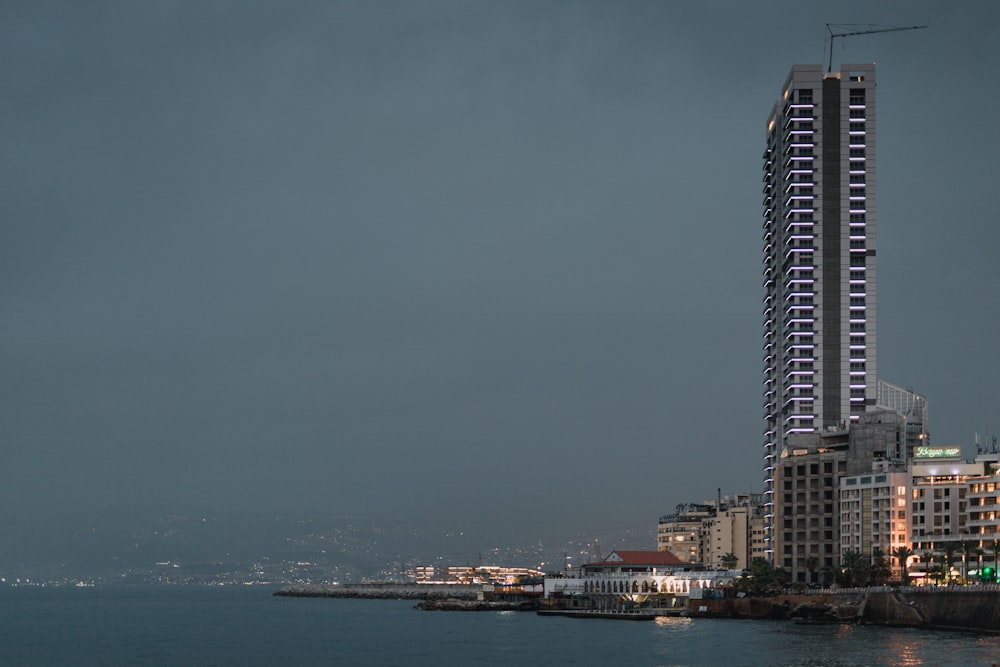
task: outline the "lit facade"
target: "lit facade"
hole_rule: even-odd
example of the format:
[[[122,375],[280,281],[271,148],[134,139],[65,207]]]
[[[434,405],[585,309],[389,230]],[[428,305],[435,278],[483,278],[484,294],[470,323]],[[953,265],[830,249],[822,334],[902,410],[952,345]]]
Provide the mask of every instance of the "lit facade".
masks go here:
[[[840,481],[840,527],[841,553],[852,551],[868,556],[879,548],[887,558],[901,547],[911,547],[909,517],[910,475],[905,471],[893,470],[887,462],[877,462],[869,473],[843,477]]]
[[[752,508],[748,506],[726,508],[718,513],[715,517],[707,521],[703,539],[704,565],[716,569],[727,569],[726,557],[730,554],[736,557],[735,565],[731,569],[742,570],[750,567],[750,540],[751,526],[754,516]]]
[[[775,507],[775,472],[789,436],[845,427],[876,403],[875,147],[875,69],[873,64],[843,66],[841,72],[824,74],[820,65],[796,65],[793,69],[767,122],[767,146],[764,156],[763,243],[764,501],[770,555],[774,560]]]
[[[657,534],[657,551],[671,553],[682,562],[689,564],[701,564],[703,560],[702,539],[705,521],[715,516],[715,509],[712,505],[683,504],[678,506],[675,514],[661,516],[658,523]]]
[[[927,448],[932,451],[953,450],[955,456],[924,459],[916,458],[911,468],[911,538],[913,550],[918,553],[941,550],[946,542],[960,542],[970,538],[967,523],[969,519],[968,494],[973,481],[983,476],[983,464],[963,462],[960,447],[947,448]]]
[[[994,453],[990,455],[977,457],[977,461],[983,464],[985,474],[971,480],[967,494],[968,506],[968,518],[967,525],[969,533],[978,541],[981,548],[993,550],[995,540],[1000,540],[1000,466],[998,462],[999,456]]]
[[[657,535],[657,549],[661,552],[669,552],[685,563],[710,568],[722,569],[727,567],[729,558],[735,555],[736,563],[734,569],[746,569],[754,557],[765,557],[764,546],[764,523],[761,511],[761,498],[759,494],[738,494],[724,496],[720,495],[715,500],[700,504],[678,504],[675,514],[661,516],[658,524]]]

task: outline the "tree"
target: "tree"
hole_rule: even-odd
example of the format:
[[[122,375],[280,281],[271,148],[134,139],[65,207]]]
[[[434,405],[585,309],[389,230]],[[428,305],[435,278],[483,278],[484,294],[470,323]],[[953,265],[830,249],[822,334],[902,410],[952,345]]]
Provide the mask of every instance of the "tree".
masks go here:
[[[734,581],[734,586],[737,591],[746,594],[753,594],[753,580],[749,570],[744,569],[739,577]]]
[[[969,556],[973,555],[975,548],[975,543],[971,540],[965,539],[960,542],[959,546],[962,556],[962,582],[963,584],[967,583],[968,569],[968,562]]]
[[[810,585],[814,584],[816,572],[819,564],[819,559],[814,555],[806,556],[805,562],[805,566],[809,574],[809,583]]]
[[[790,580],[790,574],[782,568],[773,568],[764,558],[754,558],[751,562],[749,568],[743,570],[742,575],[736,580],[735,587],[740,591],[752,595],[770,595],[775,594],[786,588]]]
[[[893,550],[892,554],[898,561],[900,569],[900,579],[901,585],[909,585],[908,566],[908,559],[914,555],[912,550],[905,546],[901,546]]]
[[[934,567],[935,557],[933,552],[929,551],[924,551],[921,557],[921,561],[924,565],[924,572],[927,577],[932,578],[931,574]]]
[[[782,567],[778,567],[773,569],[770,585],[768,589],[770,593],[777,594],[788,587],[792,577],[790,572]]]
[[[733,552],[728,552],[721,557],[722,566],[729,570],[735,569],[739,561],[739,557]]]
[[[993,539],[990,544],[990,550],[992,551],[994,558],[994,571],[1000,567],[1000,539]]]
[[[951,580],[951,569],[957,552],[959,548],[958,544],[954,542],[945,542],[942,548],[944,555],[943,567],[945,578],[949,583]]]
[[[843,551],[840,575],[840,583],[847,587],[853,587],[868,584],[871,574],[871,569],[867,560],[859,551]]]
[[[881,586],[887,581],[891,571],[886,553],[879,547],[875,547],[872,551],[870,576],[872,584],[877,586]]]

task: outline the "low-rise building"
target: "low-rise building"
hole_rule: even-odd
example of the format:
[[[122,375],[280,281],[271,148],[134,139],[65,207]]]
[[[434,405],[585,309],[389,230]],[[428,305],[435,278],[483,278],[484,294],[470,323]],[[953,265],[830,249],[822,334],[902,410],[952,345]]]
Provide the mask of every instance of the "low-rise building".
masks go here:
[[[741,570],[747,567],[753,558],[764,554],[764,520],[761,510],[761,496],[756,494],[741,494],[723,496],[720,492],[715,500],[699,504],[678,504],[675,514],[660,516],[657,532],[657,549],[662,552],[670,552],[684,562],[697,567],[720,569],[732,567]],[[754,529],[758,532],[755,552],[753,539]]]
[[[735,574],[731,572],[693,570],[669,552],[657,551],[614,551],[604,560],[582,565],[579,579],[567,579],[559,577],[547,577],[545,581],[545,594],[547,598],[562,597],[576,601],[572,606],[585,606],[601,611],[616,611],[639,607],[651,607],[661,609],[679,609],[686,606],[688,598],[708,589],[719,589],[732,582]],[[578,603],[581,598],[587,601],[586,606]]]
[[[702,540],[705,520],[714,517],[715,509],[711,504],[679,504],[674,514],[660,516],[657,532],[657,551],[671,553],[682,562],[692,565],[703,563]]]

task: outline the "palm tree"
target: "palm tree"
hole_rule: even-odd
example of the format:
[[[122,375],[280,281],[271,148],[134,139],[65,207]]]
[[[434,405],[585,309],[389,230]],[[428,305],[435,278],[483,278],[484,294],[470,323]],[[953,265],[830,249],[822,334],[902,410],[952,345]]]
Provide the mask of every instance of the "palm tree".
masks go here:
[[[897,558],[900,568],[900,579],[901,585],[908,585],[909,581],[908,572],[908,559],[914,555],[913,551],[909,548],[905,546],[901,546],[892,551],[892,555]]]
[[[951,575],[950,571],[954,561],[955,555],[959,548],[959,545],[955,542],[944,542],[942,549],[944,552],[944,560],[943,564],[944,574],[949,584],[951,580]]]
[[[877,586],[882,585],[887,577],[889,570],[885,552],[879,547],[875,547],[872,551],[871,562],[871,572],[870,572],[872,583]]]
[[[977,559],[977,579],[982,580],[983,570],[983,557],[985,553],[984,548],[978,546],[973,549],[973,553]]]
[[[930,577],[936,584],[940,585],[947,575],[945,567],[941,564],[932,564],[928,568],[928,572]]]
[[[721,563],[727,570],[731,570],[736,568],[739,562],[739,558],[736,554],[732,552],[728,552],[721,557]]]
[[[809,584],[812,585],[815,580],[816,571],[819,564],[819,559],[814,555],[806,556],[805,562],[805,566],[809,574]]]
[[[773,568],[771,585],[769,588],[769,592],[778,593],[787,588],[791,581],[791,573],[783,567]]]
[[[842,555],[842,572],[843,585],[850,587],[862,585],[868,582],[870,577],[870,567],[868,563],[861,553],[856,551],[845,551]]]
[[[926,576],[930,577],[934,562],[935,558],[934,553],[930,551],[924,551],[921,557],[921,561],[924,565],[924,571]]]
[[[962,556],[962,582],[963,584],[967,583],[968,569],[968,557],[973,554],[975,548],[975,544],[972,540],[965,539],[960,542],[959,546]]]
[[[735,580],[734,585],[737,591],[745,594],[749,594],[753,592],[753,580],[749,570],[744,569],[739,577]]]

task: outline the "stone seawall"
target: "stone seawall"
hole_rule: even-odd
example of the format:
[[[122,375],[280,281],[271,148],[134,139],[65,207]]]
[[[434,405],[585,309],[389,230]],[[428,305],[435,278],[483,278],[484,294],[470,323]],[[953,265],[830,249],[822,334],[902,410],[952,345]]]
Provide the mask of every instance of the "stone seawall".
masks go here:
[[[313,584],[302,584],[286,586],[273,594],[277,596],[300,597],[317,597],[369,599],[441,600],[445,599],[476,600],[483,590],[482,585],[448,585],[428,584],[424,585],[406,584],[375,583],[368,584],[331,585]]]
[[[991,590],[930,588],[926,590],[900,589],[875,589],[849,592],[806,595],[780,595],[771,597],[732,599],[706,599],[690,600],[690,615],[696,617],[797,620],[803,622],[828,623],[856,622],[892,626],[904,626],[1000,633],[1000,590]]]
[[[945,629],[1000,632],[1000,591],[981,591],[969,592],[958,589],[936,589],[926,592],[882,592],[869,594],[864,609],[862,620],[866,622],[885,625],[931,627]]]
[[[689,604],[690,616],[700,617],[758,619],[799,619],[818,622],[840,622],[857,620],[864,601],[864,595],[855,594],[801,595],[788,594],[768,597],[756,597],[713,599],[690,599]]]

